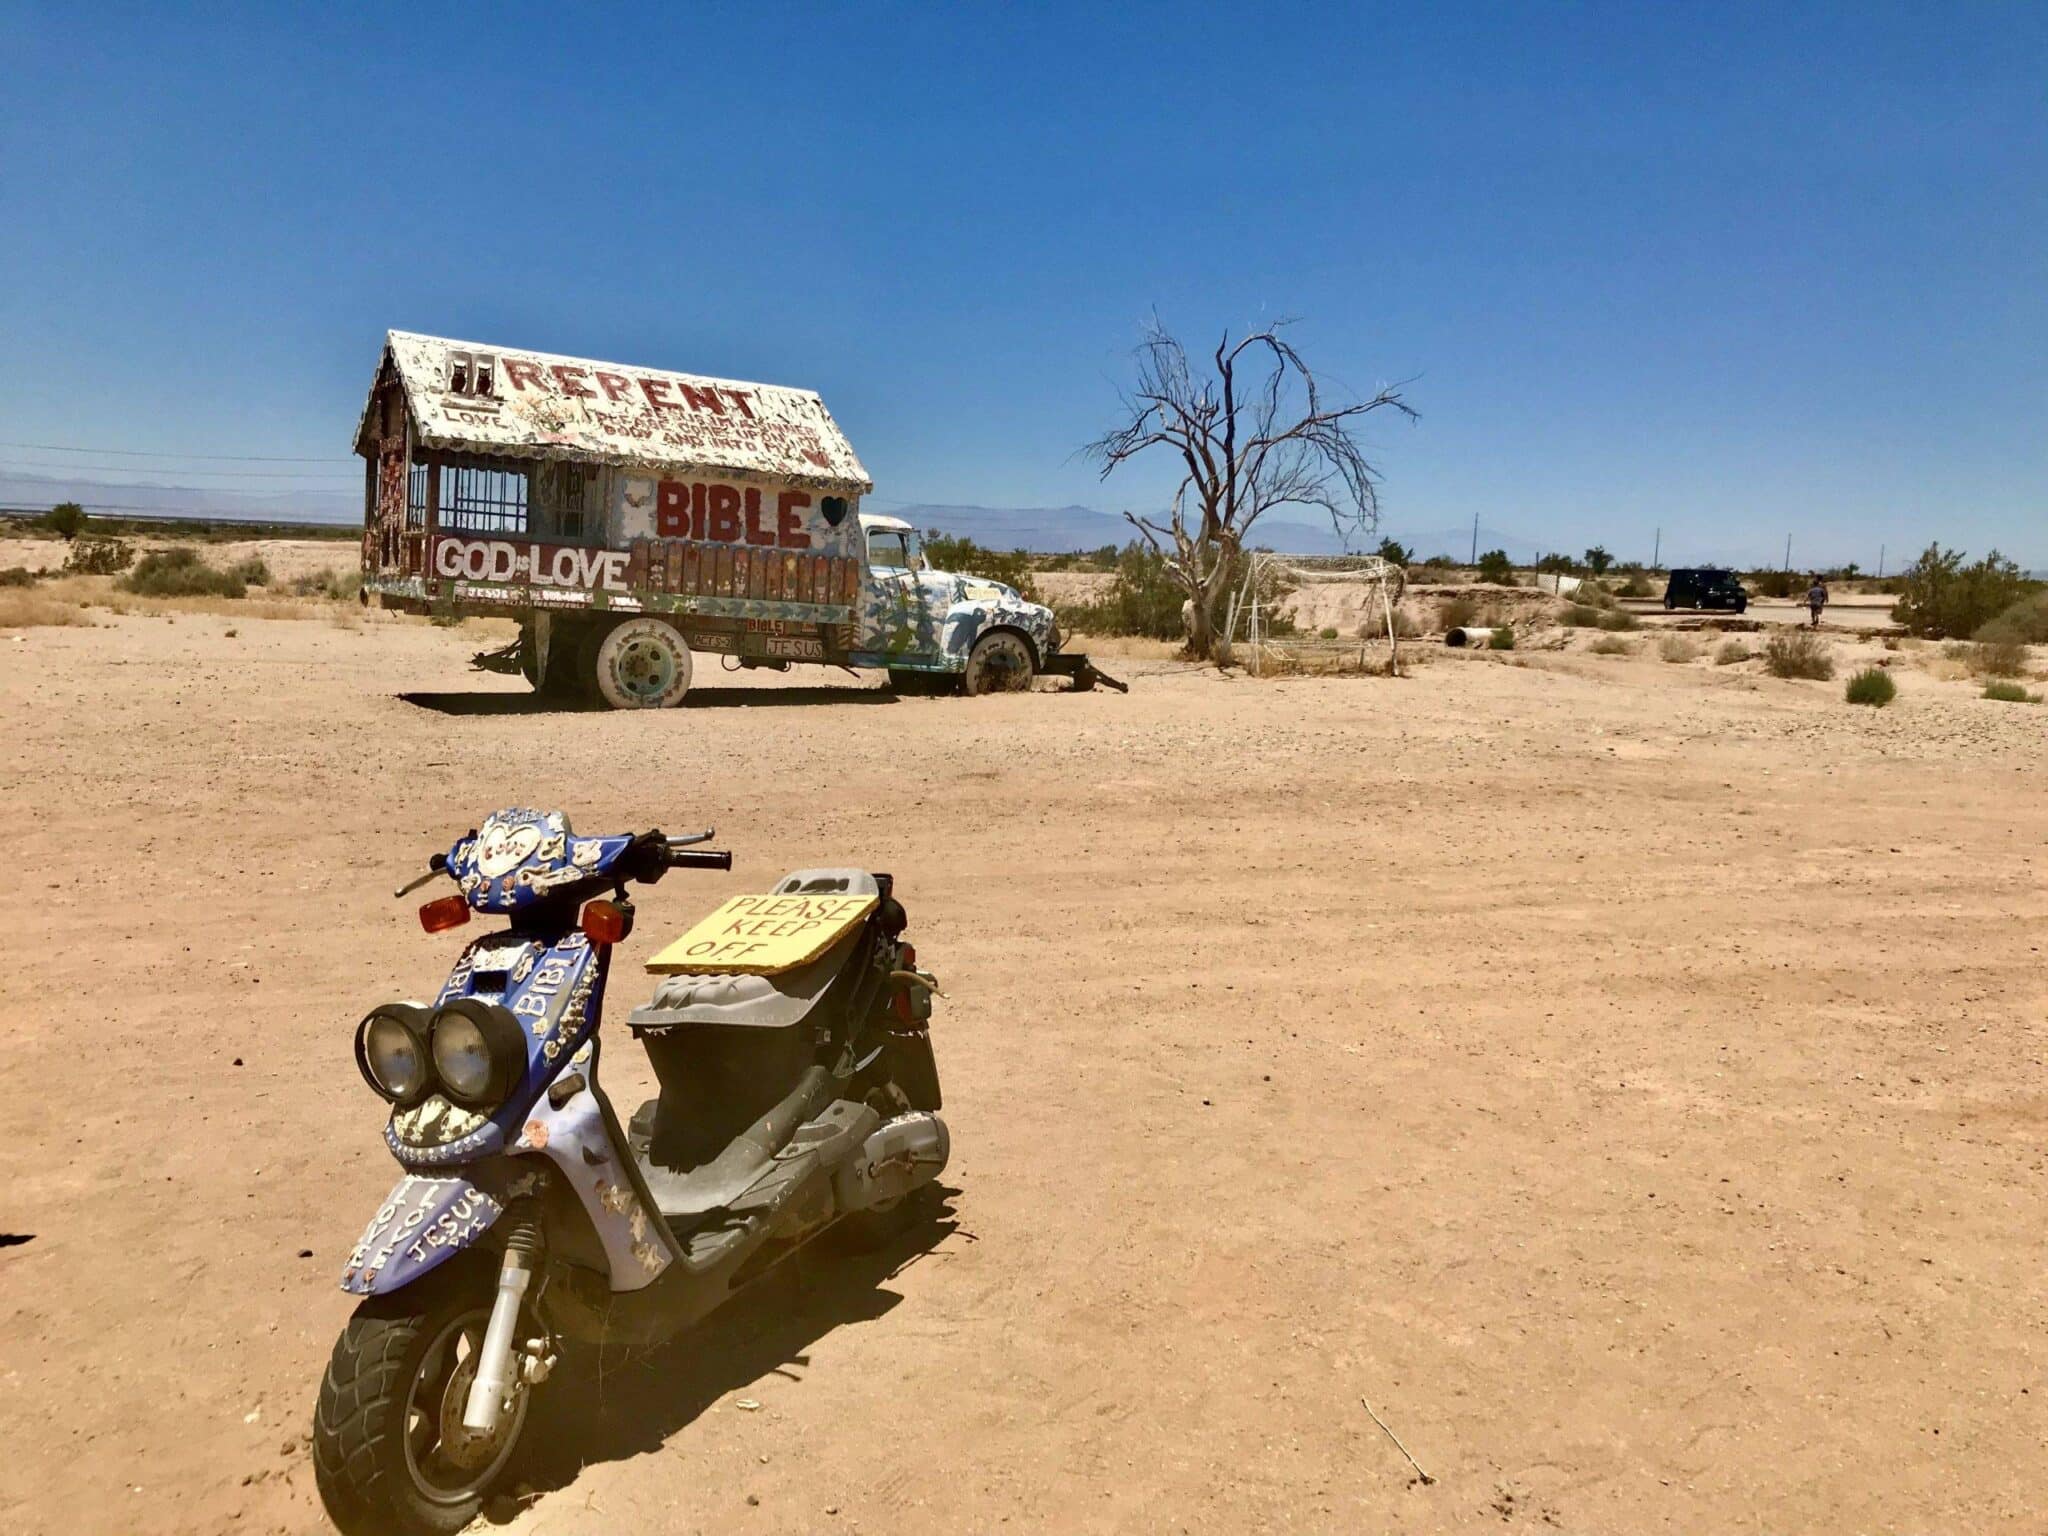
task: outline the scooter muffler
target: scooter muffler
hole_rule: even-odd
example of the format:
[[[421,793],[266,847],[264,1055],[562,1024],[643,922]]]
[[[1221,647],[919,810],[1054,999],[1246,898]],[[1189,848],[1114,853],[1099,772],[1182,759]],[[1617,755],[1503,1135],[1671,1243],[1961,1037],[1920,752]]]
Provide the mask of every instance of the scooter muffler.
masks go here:
[[[834,1193],[842,1213],[852,1213],[888,1203],[935,1179],[948,1163],[951,1137],[943,1119],[935,1112],[913,1112],[890,1119],[870,1134],[850,1162],[839,1170],[834,1179]]]

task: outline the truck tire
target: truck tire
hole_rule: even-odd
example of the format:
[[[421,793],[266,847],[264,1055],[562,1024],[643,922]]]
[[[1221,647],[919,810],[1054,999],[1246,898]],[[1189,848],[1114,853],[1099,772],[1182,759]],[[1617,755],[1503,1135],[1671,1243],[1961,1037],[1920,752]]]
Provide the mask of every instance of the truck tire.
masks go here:
[[[553,636],[549,651],[547,676],[539,676],[537,650],[531,625],[524,625],[521,630],[519,660],[521,674],[537,694],[545,698],[566,700],[575,698],[584,690],[588,670],[579,665],[579,646],[576,631],[561,629]]]
[[[998,629],[981,636],[971,649],[963,679],[964,692],[971,697],[1001,691],[1023,691],[1029,689],[1035,672],[1035,666],[1030,648],[1022,636],[1013,630]]]
[[[615,709],[664,708],[678,706],[692,684],[692,656],[680,632],[663,619],[645,616],[629,619],[608,631],[596,649],[594,672],[595,687],[605,703]]]

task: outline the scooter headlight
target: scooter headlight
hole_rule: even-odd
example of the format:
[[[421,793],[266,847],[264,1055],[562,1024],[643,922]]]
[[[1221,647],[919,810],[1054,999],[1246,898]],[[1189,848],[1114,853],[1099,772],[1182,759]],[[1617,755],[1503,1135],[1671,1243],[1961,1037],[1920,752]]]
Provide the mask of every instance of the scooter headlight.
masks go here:
[[[359,1025],[356,1040],[356,1057],[364,1078],[375,1091],[399,1107],[409,1106],[424,1098],[431,1085],[431,1076],[425,1010],[414,1005],[396,1004],[373,1010]]]
[[[527,1064],[525,1031],[506,1008],[472,999],[460,999],[441,1008],[435,1015],[432,1034],[432,1061],[443,1088],[453,1101],[473,1109],[495,1109],[519,1083]]]

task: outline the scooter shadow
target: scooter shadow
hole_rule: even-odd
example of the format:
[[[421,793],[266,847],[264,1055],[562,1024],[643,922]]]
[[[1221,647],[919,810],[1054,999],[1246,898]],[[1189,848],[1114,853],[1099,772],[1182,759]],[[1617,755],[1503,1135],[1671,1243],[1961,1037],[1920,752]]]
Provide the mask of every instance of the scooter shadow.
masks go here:
[[[888,705],[899,701],[891,689],[819,686],[796,686],[781,688],[694,688],[679,707],[684,710],[707,708],[766,708],[821,705]],[[571,699],[545,698],[529,692],[497,691],[413,691],[397,694],[398,699],[413,706],[451,716],[561,715],[608,712],[603,704]]]
[[[568,1346],[547,1388],[536,1395],[527,1432],[523,1481],[537,1496],[565,1489],[590,1465],[656,1452],[724,1395],[774,1372],[789,1376],[809,1364],[808,1347],[837,1328],[877,1320],[903,1299],[885,1283],[936,1248],[960,1226],[950,1204],[960,1190],[941,1184],[933,1217],[874,1252],[849,1254],[801,1251],[698,1325],[662,1345],[644,1349]]]

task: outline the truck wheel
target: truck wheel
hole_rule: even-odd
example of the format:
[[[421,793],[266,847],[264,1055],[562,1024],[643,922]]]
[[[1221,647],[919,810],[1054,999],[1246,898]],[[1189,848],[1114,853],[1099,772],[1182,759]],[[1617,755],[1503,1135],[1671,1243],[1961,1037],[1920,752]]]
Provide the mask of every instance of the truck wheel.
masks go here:
[[[610,630],[597,647],[594,670],[597,690],[607,704],[618,709],[673,707],[681,702],[693,679],[691,654],[680,633],[666,621],[651,617],[629,619]]]
[[[1000,630],[981,636],[971,649],[964,675],[964,690],[970,697],[999,691],[1021,691],[1029,689],[1035,670],[1030,650],[1021,636],[1012,631]]]

